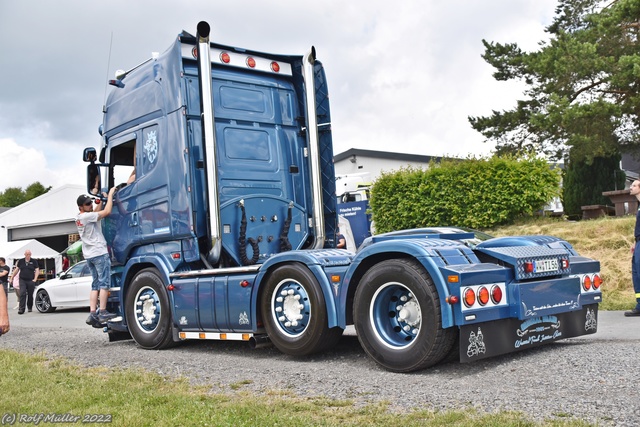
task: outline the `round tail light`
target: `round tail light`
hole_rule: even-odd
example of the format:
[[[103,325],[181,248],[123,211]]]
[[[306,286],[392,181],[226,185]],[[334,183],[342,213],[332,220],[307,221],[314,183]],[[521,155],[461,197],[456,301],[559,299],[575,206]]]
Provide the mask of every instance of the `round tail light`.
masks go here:
[[[502,290],[499,285],[494,285],[491,290],[491,298],[493,303],[495,304],[499,304],[502,300],[503,296]]]
[[[481,306],[485,306],[489,301],[490,297],[489,292],[489,290],[485,287],[484,286],[479,289],[478,294],[478,302],[479,302]]]
[[[589,275],[585,275],[583,279],[582,285],[584,290],[590,290],[592,285],[591,277]]]
[[[594,275],[593,284],[593,288],[597,290],[598,289],[599,289],[602,284],[603,281],[598,273]]]
[[[475,296],[475,292],[470,288],[466,288],[464,292],[464,303],[466,307],[470,307],[474,305],[476,297]]]

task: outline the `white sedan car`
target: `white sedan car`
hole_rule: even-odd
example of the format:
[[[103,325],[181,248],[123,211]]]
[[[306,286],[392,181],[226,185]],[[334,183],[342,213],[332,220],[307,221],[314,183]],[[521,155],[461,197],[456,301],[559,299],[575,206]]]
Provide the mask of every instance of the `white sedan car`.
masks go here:
[[[54,311],[58,307],[89,307],[89,299],[92,280],[92,276],[86,261],[81,261],[71,267],[56,278],[45,281],[37,287],[35,298],[35,305],[38,311],[42,313],[49,313]]]

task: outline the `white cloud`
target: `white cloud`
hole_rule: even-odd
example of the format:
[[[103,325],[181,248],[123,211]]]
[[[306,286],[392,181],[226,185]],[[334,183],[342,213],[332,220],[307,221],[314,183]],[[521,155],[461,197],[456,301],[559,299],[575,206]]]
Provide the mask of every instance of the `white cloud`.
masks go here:
[[[81,183],[85,181],[84,172],[86,168],[80,160],[80,155],[76,155],[78,162],[72,162],[68,165],[52,169],[49,166],[45,152],[35,148],[28,148],[19,145],[12,139],[0,139],[0,169],[2,178],[0,180],[0,192],[10,187],[18,187],[24,189],[29,185],[37,181],[46,187],[48,186],[57,187],[69,183]]]
[[[116,69],[129,69],[149,57],[151,51],[164,51],[182,29],[194,34],[197,21],[206,20],[212,25],[212,41],[258,50],[288,54],[304,54],[313,44],[326,69],[331,99],[334,152],[338,153],[353,147],[430,155],[486,154],[493,146],[482,143],[482,136],[471,128],[466,117],[490,114],[492,109],[510,108],[523,91],[520,85],[493,81],[491,67],[482,60],[482,39],[501,42],[516,42],[526,49],[535,49],[554,13],[557,0],[450,0],[445,2],[362,0],[328,0],[321,5],[297,0],[215,2],[150,0],[132,2],[123,0],[95,1],[89,4],[81,0],[28,0],[17,2],[0,0],[0,37],[3,53],[0,57],[0,80],[6,83],[0,91],[0,137],[31,154],[13,158],[16,178],[2,178],[0,188],[16,183],[27,185],[38,178],[45,185],[84,182],[85,166],[80,160],[83,147],[99,145],[98,127],[108,79]],[[38,157],[38,169],[30,166]]]

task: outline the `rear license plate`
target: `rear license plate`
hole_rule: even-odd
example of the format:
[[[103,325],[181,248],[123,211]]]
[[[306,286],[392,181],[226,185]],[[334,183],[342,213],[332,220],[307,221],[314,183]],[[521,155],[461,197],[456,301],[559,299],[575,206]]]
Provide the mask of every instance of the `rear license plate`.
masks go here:
[[[534,263],[534,273],[542,273],[547,272],[558,271],[559,267],[557,259],[547,259],[543,260],[536,260]]]

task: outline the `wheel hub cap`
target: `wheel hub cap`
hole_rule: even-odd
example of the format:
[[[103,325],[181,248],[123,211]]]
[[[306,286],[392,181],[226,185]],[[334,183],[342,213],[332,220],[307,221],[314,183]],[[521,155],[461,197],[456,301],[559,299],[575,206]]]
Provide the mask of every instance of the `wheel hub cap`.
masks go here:
[[[411,345],[420,332],[422,317],[420,305],[408,288],[399,283],[392,282],[384,285],[377,290],[371,301],[370,320],[374,331],[380,341],[388,347],[396,349],[403,348]]]
[[[136,321],[141,330],[148,333],[153,332],[157,326],[160,316],[160,303],[157,295],[150,287],[141,289],[136,298]]]
[[[309,323],[310,315],[308,296],[305,290],[299,283],[287,280],[285,280],[278,285],[273,293],[272,302],[272,312],[277,325],[282,332],[287,335],[292,336],[300,335],[306,328]]]

